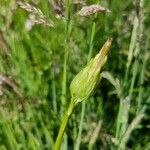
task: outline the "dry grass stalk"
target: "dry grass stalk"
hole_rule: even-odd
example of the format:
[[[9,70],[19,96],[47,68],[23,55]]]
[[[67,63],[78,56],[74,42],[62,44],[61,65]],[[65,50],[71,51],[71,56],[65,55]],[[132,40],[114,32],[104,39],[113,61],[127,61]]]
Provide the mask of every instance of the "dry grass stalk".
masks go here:
[[[89,143],[89,147],[91,150],[94,144],[98,138],[102,125],[102,121],[99,121],[99,122],[93,132],[91,136],[91,138]]]
[[[15,82],[5,75],[1,73],[0,74],[0,84],[4,83],[3,82],[11,87],[14,91],[19,97],[22,97],[22,93],[20,88],[17,86]],[[2,87],[1,86],[1,88],[2,88]]]
[[[133,130],[135,130],[141,121],[144,117],[146,115],[142,114],[139,114],[139,115],[134,118],[134,119],[128,127],[128,130],[127,128],[126,132],[121,140],[120,144],[119,145],[119,149],[121,150],[125,149],[127,143]]]
[[[0,51],[0,55],[5,54],[10,57],[11,55],[11,50],[4,36],[3,31],[0,30],[0,49],[1,47]],[[1,53],[1,51],[2,51],[2,52]]]
[[[19,1],[17,2],[19,6],[23,9],[24,9],[28,12],[35,16],[33,20],[32,18],[32,22],[37,24],[44,25],[51,27],[54,27],[54,22],[51,20],[47,20],[45,15],[43,14],[41,10],[29,4],[29,3]]]
[[[89,16],[98,12],[110,12],[110,10],[106,8],[101,6],[102,5],[94,4],[92,5],[83,7],[79,12],[77,12],[78,15],[83,16]]]

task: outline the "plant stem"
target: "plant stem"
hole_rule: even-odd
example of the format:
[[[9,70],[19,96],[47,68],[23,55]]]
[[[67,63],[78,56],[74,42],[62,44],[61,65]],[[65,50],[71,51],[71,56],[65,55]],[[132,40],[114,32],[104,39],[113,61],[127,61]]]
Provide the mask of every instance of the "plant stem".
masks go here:
[[[118,115],[117,124],[116,133],[116,137],[119,141],[124,134],[127,128],[128,124],[129,111],[130,107],[130,105],[128,109],[128,99],[127,101],[128,98],[130,102],[132,99],[133,92],[135,84],[135,81],[137,76],[139,63],[138,64],[138,60],[135,60],[133,64],[132,73],[132,77],[130,86],[129,90],[128,97],[126,97],[127,99],[123,100],[122,98],[120,101],[120,105]],[[122,106],[123,101],[127,104],[123,104]],[[135,50],[138,48],[137,46]],[[123,121],[120,121],[121,120]]]
[[[144,80],[144,76],[146,68],[146,64],[148,60],[149,57],[147,52],[146,51],[144,55],[143,56],[143,60],[144,58],[142,68],[140,74],[140,80],[139,78],[140,85],[139,92],[137,100],[137,110],[136,114],[138,115],[140,112],[142,108],[142,104],[141,106],[142,101],[142,97],[144,92],[143,87]],[[140,29],[140,37],[139,39],[142,43],[143,38],[144,26],[144,2],[145,1],[141,0],[139,2],[139,13]],[[147,39],[144,47],[144,45],[143,44],[143,49],[148,50],[149,40],[149,32],[150,30],[148,30],[147,33]],[[140,47],[141,49],[141,45],[140,43]]]
[[[117,120],[116,135],[117,140],[119,141],[125,132],[127,127],[128,121],[128,117],[130,106],[130,98],[128,97],[124,98],[126,99],[121,99],[120,102],[119,110]]]
[[[74,100],[72,99],[66,112],[62,120],[62,121],[58,134],[54,147],[54,150],[60,150],[60,148],[62,140],[65,130],[66,126],[71,115],[75,106]]]
[[[130,72],[131,62],[132,64],[133,56],[135,59],[132,68],[132,76],[131,83],[129,88],[129,92],[127,93],[125,93],[125,95],[128,94],[129,99],[132,100],[133,90],[134,90],[135,82],[137,77],[139,64],[139,55],[143,47],[143,40],[142,42],[143,36],[143,22],[144,17],[143,4],[143,0],[137,0],[136,2],[136,6],[139,10],[136,14],[133,24],[134,24],[133,29],[130,45],[128,56],[127,69],[125,74],[124,87],[124,93],[126,88],[126,86],[128,82],[128,76]],[[118,116],[117,126],[116,133],[116,138],[118,138],[118,140],[122,140],[120,139],[123,138],[123,134],[124,135],[128,125],[128,119],[129,115],[123,115],[123,112],[120,110],[124,110],[126,111],[125,105],[120,106]],[[122,124],[121,124],[120,120],[123,118],[127,121]],[[139,102],[139,106],[140,104],[140,100],[138,100]],[[122,101],[123,100],[120,100],[120,104]],[[138,96],[141,98],[141,95]]]
[[[120,143],[118,147],[118,150],[125,150],[126,148],[127,141],[129,140],[130,136],[134,129],[135,131],[136,128],[139,124],[145,115],[143,114],[138,114],[140,115],[136,116],[128,127],[123,137],[122,138]]]
[[[141,106],[142,101],[142,97],[144,90],[143,92],[144,88],[143,89],[144,78],[145,76],[144,75],[146,68],[147,61],[149,56],[148,57],[148,53],[145,53],[142,67],[140,75],[140,87],[138,96],[137,101],[137,110],[136,114],[138,115],[142,107],[141,108],[142,104]]]
[[[138,60],[135,60],[134,64],[133,65],[133,70],[131,84],[129,90],[129,98],[132,99],[133,92],[135,83],[135,80],[137,76],[139,63],[138,64]]]
[[[66,99],[67,83],[67,65],[69,54],[69,50],[70,34],[72,29],[71,14],[71,10],[70,12],[71,8],[72,0],[65,0],[65,7],[66,5],[65,15],[66,19],[65,32],[66,36],[65,34],[65,48],[64,57],[63,70],[62,85],[61,101],[61,104],[60,115],[63,116],[66,105]],[[68,146],[67,145],[67,135],[65,135],[64,140],[64,147]]]
[[[81,111],[81,116],[79,126],[79,130],[77,138],[76,146],[75,150],[79,150],[80,148],[81,135],[83,126],[83,121],[85,113],[86,105],[86,101],[83,101]],[[89,52],[87,60],[87,64],[88,63],[92,55],[93,45],[94,36],[95,32],[96,25],[95,21],[92,26],[92,30],[91,35],[89,47]]]
[[[52,90],[53,104],[53,108],[55,113],[57,113],[57,107],[56,94],[56,89],[55,76],[54,69],[53,67],[52,74]]]
[[[138,19],[136,15],[133,22],[133,29],[131,39],[129,50],[128,57],[127,66],[126,64],[127,67],[125,75],[124,84],[124,86],[126,86],[128,78],[128,74],[129,74],[130,67],[133,57],[133,52],[136,45],[137,36],[138,24]]]
[[[67,79],[67,65],[69,54],[69,48],[68,43],[69,45],[69,39],[72,28],[72,25],[70,17],[70,7],[71,3],[70,0],[66,0],[65,4],[66,6],[66,10],[65,14],[66,18],[66,25],[65,30],[66,34],[65,43],[65,48],[64,57],[63,70],[62,85],[61,101],[62,102],[61,109],[61,115],[63,115],[65,106],[66,104],[66,95]]]

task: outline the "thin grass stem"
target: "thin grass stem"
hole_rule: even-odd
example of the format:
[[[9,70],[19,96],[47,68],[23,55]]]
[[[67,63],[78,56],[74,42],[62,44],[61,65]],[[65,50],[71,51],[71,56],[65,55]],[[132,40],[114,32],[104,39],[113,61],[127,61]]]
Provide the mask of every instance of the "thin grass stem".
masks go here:
[[[62,86],[61,101],[62,102],[61,109],[61,116],[63,115],[66,103],[66,95],[67,79],[67,65],[69,54],[69,46],[68,48],[70,33],[71,26],[70,13],[70,2],[71,4],[70,0],[66,0],[65,2],[66,10],[65,12],[66,20],[65,33],[66,31],[65,46],[64,58],[63,67],[63,73],[62,82]]]
[[[83,121],[85,113],[86,107],[86,101],[83,101],[81,111],[81,116],[79,126],[79,130],[76,143],[76,147],[75,150],[79,150],[80,149],[80,145],[81,137],[83,126]],[[93,22],[91,34],[90,42],[89,47],[89,51],[88,55],[87,62],[88,63],[92,55],[93,45],[94,36],[96,27],[96,23],[94,22]]]
[[[53,104],[53,108],[55,113],[57,113],[57,107],[56,94],[56,84],[55,79],[54,75],[55,77],[54,73],[54,69],[53,67],[52,76],[52,90]]]

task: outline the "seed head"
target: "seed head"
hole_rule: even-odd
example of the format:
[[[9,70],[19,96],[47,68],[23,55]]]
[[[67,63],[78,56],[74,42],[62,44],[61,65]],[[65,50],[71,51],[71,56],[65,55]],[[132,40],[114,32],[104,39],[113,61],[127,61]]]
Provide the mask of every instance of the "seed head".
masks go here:
[[[89,16],[98,12],[110,12],[110,10],[106,8],[101,6],[102,5],[94,4],[89,6],[85,6],[78,12],[77,13],[78,15],[83,16]]]
[[[38,24],[40,25],[44,25],[50,27],[54,27],[54,23],[53,21],[49,19],[48,21],[46,18],[46,17],[41,10],[33,6],[26,2],[24,2],[18,1],[17,4],[23,9],[30,13],[31,16],[34,16],[28,21],[30,21],[30,25]],[[30,30],[30,27],[29,28]]]
[[[112,39],[108,39],[103,46],[98,54],[92,59],[91,60],[84,69],[79,72],[75,77],[71,83],[70,87],[72,99],[74,99],[76,104],[88,98],[93,92],[100,80],[100,73],[101,69],[106,62],[107,60],[107,54],[109,50],[111,45]]]

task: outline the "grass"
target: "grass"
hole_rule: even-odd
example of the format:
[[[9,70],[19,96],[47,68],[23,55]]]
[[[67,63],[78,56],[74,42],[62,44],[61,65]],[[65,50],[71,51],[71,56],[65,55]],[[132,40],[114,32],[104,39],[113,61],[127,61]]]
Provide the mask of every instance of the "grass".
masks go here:
[[[98,3],[112,12],[100,12],[85,17],[78,14],[78,13],[84,5],[81,0],[79,5],[70,0],[66,0],[63,6],[61,1],[40,1],[26,0],[26,2],[32,6],[32,11],[19,7],[16,0],[0,0],[0,150],[33,149],[34,150],[54,149],[54,145],[59,129],[64,113],[69,105],[71,97],[70,90],[70,83],[81,69],[85,67],[90,58],[96,55],[106,40],[111,37],[113,39],[111,51],[109,52],[107,63],[103,69],[101,82],[95,90],[94,94],[85,101],[77,106],[68,122],[61,145],[61,150],[72,149],[78,150],[81,149],[103,149],[120,150],[118,149],[146,150],[150,149],[149,124],[149,118],[150,90],[149,86],[150,72],[149,64],[150,64],[149,26],[150,4],[149,0],[138,0],[136,1],[128,0],[124,2],[119,0],[105,1],[104,0],[98,1],[94,0],[84,1],[87,5],[96,4]]]

